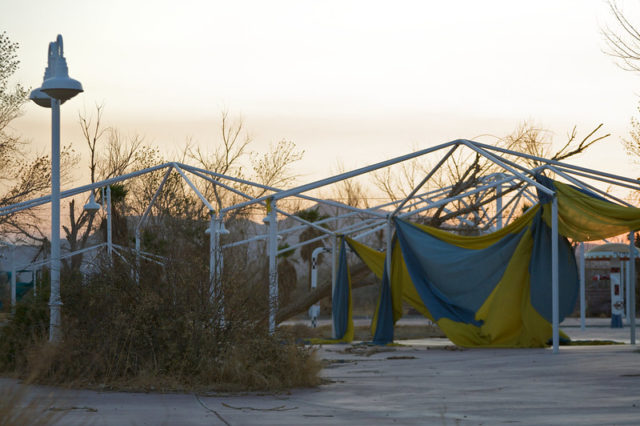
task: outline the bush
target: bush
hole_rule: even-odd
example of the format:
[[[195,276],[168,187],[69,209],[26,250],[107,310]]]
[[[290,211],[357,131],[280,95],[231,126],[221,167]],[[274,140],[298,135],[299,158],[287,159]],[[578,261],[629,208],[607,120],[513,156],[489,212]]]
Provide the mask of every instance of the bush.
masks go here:
[[[48,338],[49,313],[48,302],[49,295],[48,287],[39,285],[39,291],[37,297],[30,292],[16,305],[15,312],[8,325],[2,328],[0,335],[0,371],[13,372],[22,370],[26,367],[24,355],[28,349],[36,343]]]
[[[147,390],[274,390],[319,384],[320,364],[312,350],[296,344],[282,334],[270,335],[267,329],[268,302],[264,296],[264,281],[256,284],[254,272],[235,267],[236,273],[225,275],[224,299],[216,299],[211,295],[208,271],[208,250],[178,242],[169,249],[168,260],[161,266],[151,262],[144,262],[139,271],[139,281],[132,271],[133,259],[115,258],[113,263],[102,258],[91,275],[62,277],[62,327],[63,341],[56,345],[47,343],[48,307],[43,295],[20,303],[12,320],[2,331],[0,338],[0,370],[23,377],[31,376],[35,382],[48,384]]]

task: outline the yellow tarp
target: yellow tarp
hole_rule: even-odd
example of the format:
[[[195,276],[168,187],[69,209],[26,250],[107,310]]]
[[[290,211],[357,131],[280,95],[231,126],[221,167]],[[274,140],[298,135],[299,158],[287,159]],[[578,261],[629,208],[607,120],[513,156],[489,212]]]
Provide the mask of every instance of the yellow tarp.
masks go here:
[[[554,182],[558,198],[558,226],[560,234],[576,241],[591,241],[605,239],[635,230],[640,229],[640,209],[618,205],[588,195],[569,185],[559,182]],[[551,206],[548,204],[544,206],[543,217],[550,227],[551,221]]]
[[[541,347],[546,345],[552,333],[551,324],[532,306],[529,270],[533,247],[532,222],[541,207],[538,205],[503,229],[483,236],[462,236],[423,225],[414,225],[419,229],[446,243],[462,248],[476,250],[488,248],[506,236],[523,232],[501,278],[490,294],[475,313],[475,318],[481,325],[459,322],[442,316],[437,322],[445,334],[456,344],[464,346],[521,347]],[[594,197],[563,183],[553,182],[558,198],[558,227],[559,234],[577,241],[589,241],[612,237],[633,230],[640,229],[640,209],[621,206]],[[398,241],[394,240],[391,263],[391,294],[394,323],[402,316],[402,300],[406,301],[425,316],[434,319],[422,300],[411,279],[402,255]],[[373,249],[348,237],[346,241],[378,278],[382,278],[385,262],[385,253]],[[551,223],[551,204],[545,204],[542,208],[542,217],[549,227]],[[372,327],[374,332],[378,312],[377,308]]]

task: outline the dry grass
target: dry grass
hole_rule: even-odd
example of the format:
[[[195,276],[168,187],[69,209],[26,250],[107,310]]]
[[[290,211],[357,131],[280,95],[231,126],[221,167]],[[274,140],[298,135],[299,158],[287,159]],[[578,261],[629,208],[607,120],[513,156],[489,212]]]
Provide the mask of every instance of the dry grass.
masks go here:
[[[47,343],[48,329],[47,293],[43,290],[35,300],[27,298],[21,303],[9,324],[0,331],[0,372],[22,378],[30,376],[38,383],[89,388],[156,391],[219,391],[262,390],[273,391],[319,385],[321,364],[313,349],[295,343],[292,337],[284,333],[269,335],[267,328],[268,307],[264,295],[264,281],[256,279],[255,271],[237,268],[238,273],[226,282],[224,298],[212,299],[207,266],[208,250],[177,241],[170,246],[166,254],[169,259],[163,267],[152,264],[143,265],[137,282],[128,265],[120,261],[113,263],[103,262],[90,277],[65,276],[61,285],[63,302],[63,342],[57,345]],[[225,258],[227,266],[233,264]]]

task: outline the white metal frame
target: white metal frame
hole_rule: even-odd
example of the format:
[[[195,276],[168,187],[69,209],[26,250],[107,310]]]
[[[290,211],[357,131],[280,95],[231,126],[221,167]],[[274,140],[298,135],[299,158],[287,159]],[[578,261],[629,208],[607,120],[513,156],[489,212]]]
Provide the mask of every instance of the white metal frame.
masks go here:
[[[332,266],[332,281],[335,286],[336,272],[337,239],[340,234],[360,239],[382,229],[386,231],[386,249],[390,250],[394,217],[406,218],[418,215],[426,216],[431,209],[441,208],[447,213],[451,211],[446,205],[453,202],[463,202],[471,196],[479,196],[492,200],[492,206],[481,205],[481,215],[470,221],[464,217],[455,218],[459,223],[468,225],[478,220],[483,220],[481,229],[492,230],[505,225],[511,221],[518,206],[524,201],[534,204],[537,199],[536,190],[552,198],[552,273],[553,351],[557,353],[559,342],[559,320],[557,238],[557,200],[554,191],[535,181],[535,175],[545,171],[581,188],[595,192],[618,204],[630,204],[582,180],[586,178],[592,181],[634,190],[640,189],[640,183],[633,179],[467,140],[459,139],[296,187],[284,190],[217,173],[197,167],[175,162],[168,163],[103,181],[61,192],[60,197],[66,198],[104,187],[136,177],[159,170],[166,170],[164,177],[136,227],[136,253],[138,258],[143,255],[140,246],[140,232],[171,171],[177,172],[209,211],[211,295],[216,296],[221,286],[224,250],[235,246],[262,241],[266,242],[269,261],[269,330],[275,331],[278,300],[278,280],[277,271],[278,239],[311,226],[323,234],[315,239],[290,246],[285,250],[291,250],[316,241],[329,239],[333,247]],[[435,155],[442,155],[438,162],[410,192],[407,197],[365,209],[349,206],[336,201],[319,198],[312,193],[335,183],[360,176],[410,160]],[[451,187],[432,189],[420,193],[434,175],[451,157],[453,153],[462,149],[466,149],[494,164],[500,171],[482,178],[477,186],[451,196]],[[252,206],[266,208],[264,222],[267,226],[265,234],[253,236],[244,240],[222,244],[220,238],[224,225],[224,217],[235,210]],[[283,208],[281,201],[292,197],[312,203],[338,208],[342,212],[318,223],[310,223]],[[246,200],[216,211],[213,203],[206,198],[187,174],[235,193]],[[51,203],[51,197],[47,196],[0,208],[0,216]],[[267,193],[257,199],[233,188],[233,183],[251,185]],[[279,230],[278,216],[291,218],[299,224]],[[515,162],[514,157],[535,161],[542,166],[529,169]],[[631,340],[635,344],[635,317],[631,316]],[[583,283],[581,289],[581,312],[584,312]],[[108,247],[117,253],[109,237]],[[104,245],[100,244],[83,250],[97,249]],[[386,267],[390,274],[390,263]]]

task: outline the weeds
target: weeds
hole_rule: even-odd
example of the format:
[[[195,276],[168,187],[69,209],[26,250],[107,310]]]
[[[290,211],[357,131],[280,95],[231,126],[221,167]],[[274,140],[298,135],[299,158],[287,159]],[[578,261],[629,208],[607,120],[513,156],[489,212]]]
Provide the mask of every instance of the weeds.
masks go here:
[[[64,277],[61,287],[63,303],[63,341],[58,344],[47,343],[48,308],[44,291],[37,298],[27,299],[18,306],[16,314],[0,334],[0,371],[20,377],[33,376],[36,382],[47,384],[137,390],[177,391],[196,390],[279,390],[293,387],[314,386],[320,383],[318,373],[322,364],[316,359],[314,350],[296,344],[290,336],[283,334],[269,335],[266,322],[268,307],[263,281],[256,279],[255,271],[237,267],[226,275],[225,284],[218,298],[212,297],[207,267],[198,265],[208,265],[208,250],[176,241],[168,250],[166,264],[143,263],[138,275],[132,272],[133,259],[102,260],[89,275]]]

